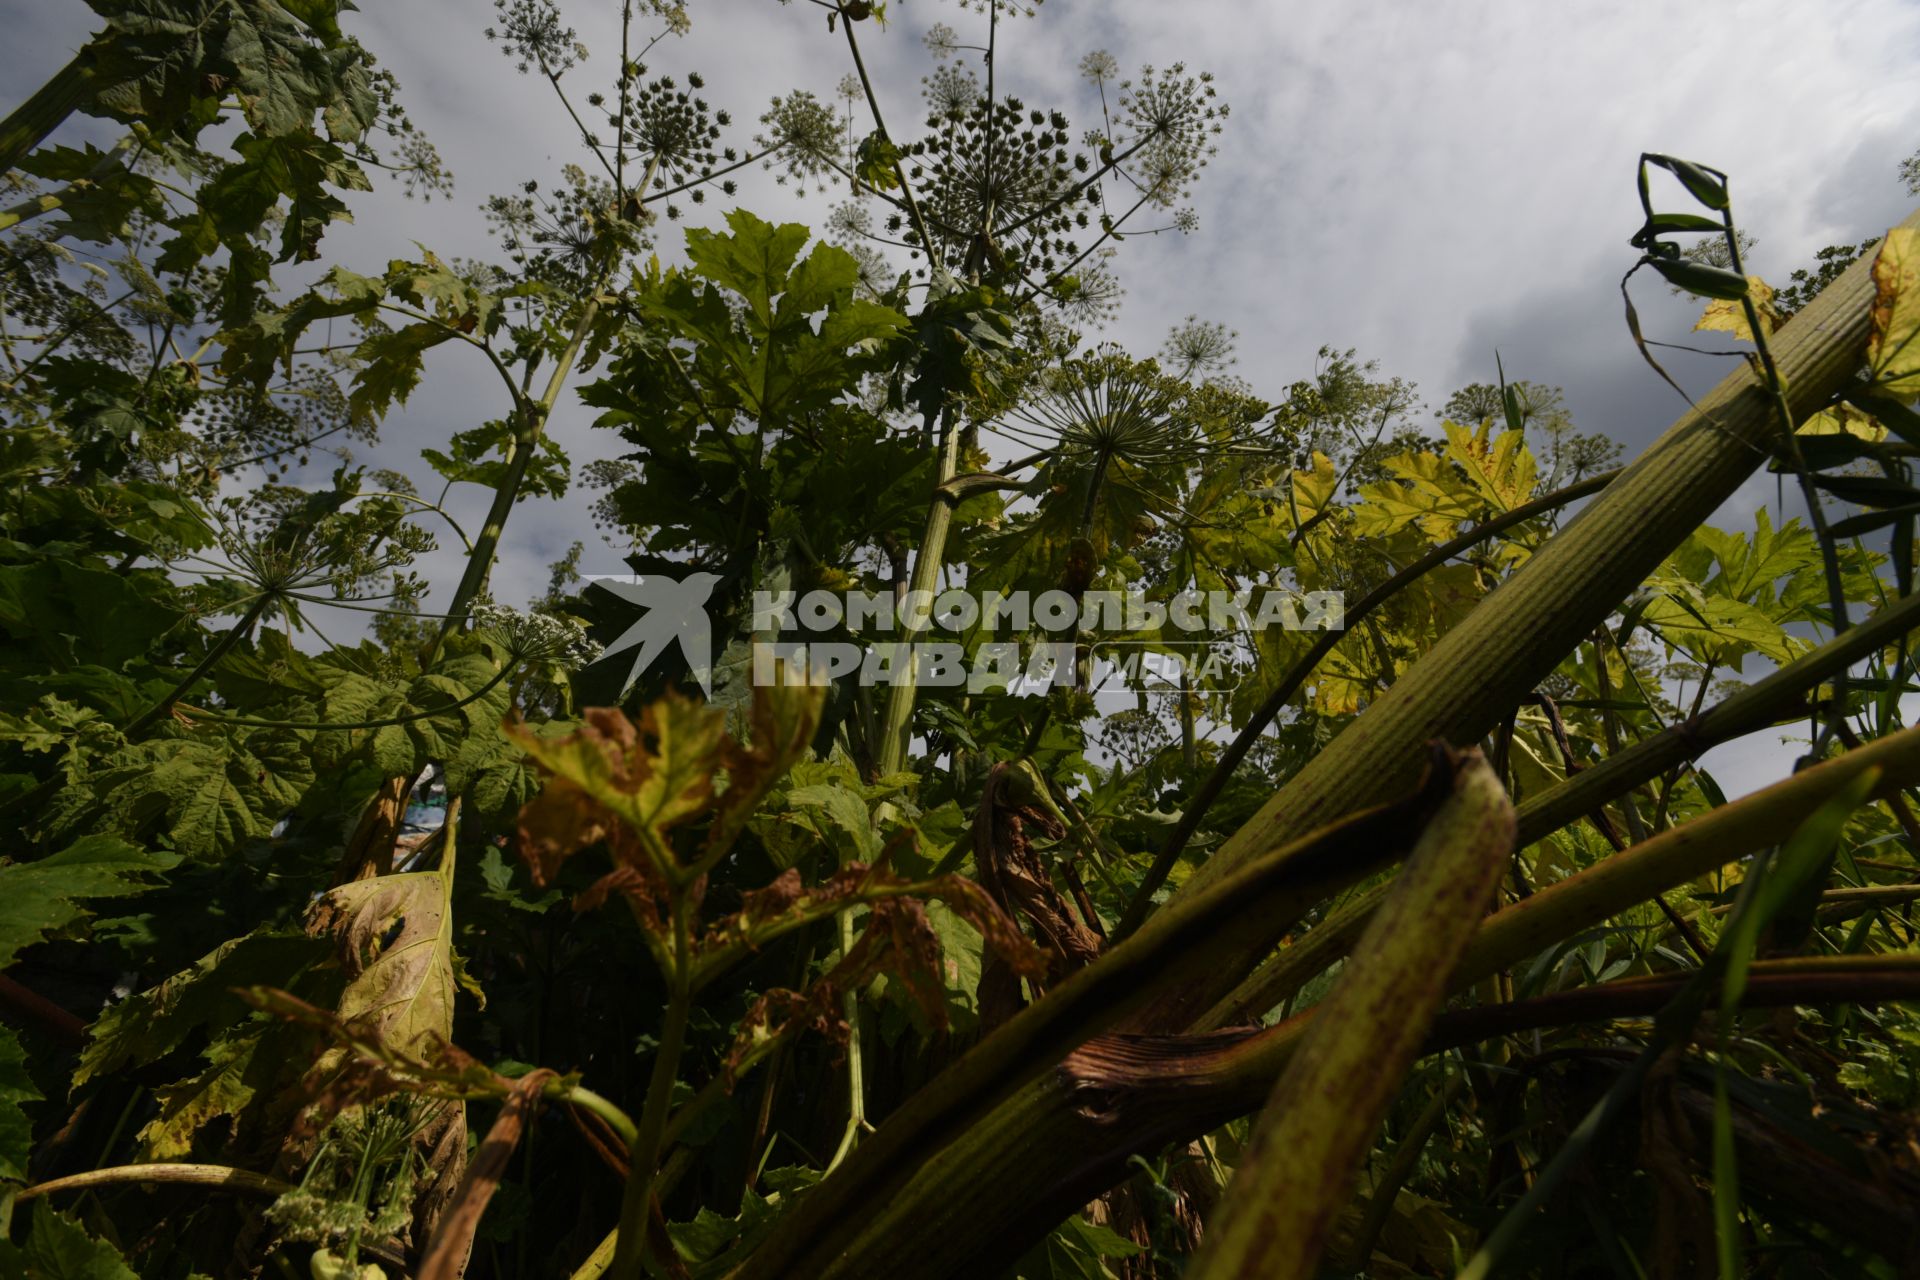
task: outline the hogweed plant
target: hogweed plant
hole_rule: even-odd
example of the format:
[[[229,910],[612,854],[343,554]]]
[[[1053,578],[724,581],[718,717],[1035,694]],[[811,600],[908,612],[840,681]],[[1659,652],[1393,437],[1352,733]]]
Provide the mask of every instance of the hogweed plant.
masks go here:
[[[812,0],[769,15],[836,59],[819,84],[731,105],[673,55],[701,5],[496,0],[489,33],[514,73],[544,86],[571,153],[485,200],[486,260],[400,247],[377,268],[340,261],[324,233],[376,181],[437,198],[452,182],[338,3],[97,0],[102,29],[0,125],[0,805],[16,835],[0,864],[0,1275],[823,1277],[1518,1274],[1890,1273],[1911,1263],[1920,967],[1913,963],[1920,732],[1907,727],[1920,415],[1920,228],[1833,248],[1776,291],[1752,274],[1724,172],[1661,154],[1642,158],[1639,263],[1705,302],[1698,330],[1751,349],[1636,462],[1575,423],[1558,389],[1494,366],[1423,419],[1416,387],[1339,348],[1270,394],[1230,373],[1236,334],[1192,315],[1153,360],[1103,341],[1127,237],[1195,231],[1189,193],[1225,137],[1226,107],[1209,75],[1087,53],[1073,101],[1029,105],[997,57],[1026,6],[978,0],[933,23],[863,0]],[[641,581],[597,586],[575,541],[523,608],[504,564],[530,541],[513,513],[587,485],[598,531]],[[934,637],[981,679],[872,681],[763,656],[806,639],[879,663]],[[1730,802],[1702,753],[1783,726],[1802,735],[1800,769]],[[443,378],[474,370],[492,404],[420,441],[420,466],[372,469],[355,452],[423,424]],[[1057,640],[1037,624],[928,602],[1049,595],[1075,606],[1069,658],[1045,681],[1010,674]],[[1334,630],[1168,619],[1184,601],[1344,600]],[[1713,526],[1714,510],[1762,464],[1795,476],[1808,513]],[[815,235],[737,206],[767,180],[840,197]],[[883,102],[869,55],[924,35],[920,103]],[[579,404],[620,448],[577,472],[551,424]],[[1097,659],[1116,644],[1182,662],[1176,680],[1132,680]],[[1140,606],[1118,631],[1084,622],[1094,600]],[[64,145],[74,115],[102,122],[106,145]],[[1705,212],[1668,212],[1656,175]],[[674,589],[686,616],[642,612]]]

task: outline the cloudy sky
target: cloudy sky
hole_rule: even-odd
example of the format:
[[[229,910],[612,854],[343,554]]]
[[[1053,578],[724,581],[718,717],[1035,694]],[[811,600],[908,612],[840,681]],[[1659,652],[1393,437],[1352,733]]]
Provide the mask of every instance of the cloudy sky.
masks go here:
[[[1681,404],[1640,361],[1625,333],[1615,284],[1636,255],[1625,242],[1639,222],[1633,174],[1641,150],[1667,151],[1728,170],[1740,222],[1760,242],[1750,267],[1778,282],[1822,246],[1880,233],[1911,204],[1896,175],[1920,142],[1920,5],[1907,0],[1614,0],[1268,3],[1239,0],[1047,0],[1035,18],[1002,23],[1000,84],[1033,106],[1059,106],[1081,126],[1096,117],[1075,66],[1088,50],[1108,49],[1124,69],[1178,62],[1213,72],[1232,111],[1218,156],[1193,194],[1197,232],[1128,240],[1117,265],[1129,293],[1107,336],[1146,354],[1189,312],[1239,331],[1239,374],[1271,398],[1312,371],[1319,346],[1352,347],[1417,385],[1432,406],[1464,382],[1491,379],[1497,349],[1509,375],[1562,386],[1580,427],[1609,432],[1636,453],[1675,417]],[[575,132],[542,80],[519,75],[481,33],[494,17],[487,0],[377,0],[348,24],[399,77],[412,118],[436,141],[458,183],[451,201],[418,204],[386,188],[354,203],[356,222],[328,234],[329,259],[370,272],[422,242],[444,256],[493,256],[479,202],[582,157]],[[710,101],[732,110],[742,145],[771,95],[803,87],[827,99],[850,65],[817,6],[762,0],[690,0],[691,33],[654,50],[650,71],[705,74]],[[441,349],[412,401],[365,460],[418,471],[418,450],[501,412],[473,352]],[[894,0],[888,31],[862,28],[863,44],[896,136],[920,118],[919,78],[934,66],[920,38],[937,21],[970,35],[982,20],[953,0]],[[583,537],[589,573],[624,568],[596,538],[578,497],[521,505],[496,580],[504,599],[533,592],[550,560]],[[95,21],[79,0],[15,4],[0,59],[0,99],[21,100],[83,40]],[[617,0],[561,0],[592,57],[569,77],[582,95],[612,75],[620,26]],[[741,201],[764,216],[822,223],[833,201],[750,180]],[[1636,294],[1651,336],[1681,337],[1696,312],[1650,280]],[[617,443],[570,408],[554,428],[577,460],[614,454]],[[1758,478],[1737,495],[1717,523],[1749,527],[1753,507],[1776,500],[1773,482]],[[1692,386],[1709,385],[1725,368],[1675,357],[1674,371]],[[455,508],[477,522],[483,493]]]

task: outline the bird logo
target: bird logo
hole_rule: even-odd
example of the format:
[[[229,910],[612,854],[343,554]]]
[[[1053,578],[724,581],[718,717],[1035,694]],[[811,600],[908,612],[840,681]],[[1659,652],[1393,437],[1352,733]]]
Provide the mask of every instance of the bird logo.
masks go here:
[[[646,611],[603,651],[602,659],[628,649],[636,649],[633,664],[621,692],[623,698],[668,644],[676,640],[693,676],[708,697],[712,697],[711,626],[705,606],[721,577],[712,573],[696,572],[679,581],[657,575],[631,581],[602,577],[591,578],[592,584]]]

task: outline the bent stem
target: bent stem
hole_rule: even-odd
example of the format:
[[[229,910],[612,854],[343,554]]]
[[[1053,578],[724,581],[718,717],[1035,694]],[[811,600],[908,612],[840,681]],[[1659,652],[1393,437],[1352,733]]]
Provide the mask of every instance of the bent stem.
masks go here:
[[[1271,694],[1225,750],[1143,878],[1113,935],[1117,942],[1137,929],[1152,908],[1152,899],[1240,763],[1287,703],[1347,633],[1340,630],[1323,631],[1306,653],[1283,675]],[[1344,613],[1348,627],[1361,621],[1423,575],[1483,541],[1515,525],[1602,490],[1622,473],[1617,468],[1548,494],[1495,517],[1438,546],[1379,585]]]
[[[160,1163],[107,1167],[58,1178],[20,1188],[14,1194],[14,1199],[22,1202],[48,1195],[114,1184],[135,1183],[190,1185],[276,1197],[296,1189],[291,1183],[247,1170],[220,1165],[164,1162]]]

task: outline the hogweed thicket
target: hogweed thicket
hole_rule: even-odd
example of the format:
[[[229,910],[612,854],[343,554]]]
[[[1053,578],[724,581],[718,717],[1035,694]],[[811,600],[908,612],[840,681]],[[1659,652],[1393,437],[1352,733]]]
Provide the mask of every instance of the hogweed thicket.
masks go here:
[[[17,835],[0,863],[0,1261],[9,1275],[1094,1276],[1510,1273],[1871,1274],[1912,1265],[1915,1170],[1914,731],[1906,729],[1920,385],[1920,231],[1833,251],[1777,292],[1745,273],[1725,174],[1666,155],[1642,159],[1643,263],[1709,302],[1701,322],[1754,352],[1632,466],[1574,425],[1550,385],[1506,378],[1461,389],[1430,431],[1410,386],[1337,349],[1273,403],[1231,375],[1233,334],[1188,316],[1154,361],[1090,339],[1120,298],[1114,255],[1127,235],[1194,232],[1185,200],[1228,116],[1209,75],[1086,56],[1080,116],[1009,95],[994,55],[1015,8],[987,0],[928,32],[923,124],[876,96],[863,49],[886,34],[884,7],[850,0],[805,5],[848,68],[835,94],[787,93],[743,127],[669,54],[700,10],[632,0],[611,32],[580,33],[550,0],[497,0],[491,38],[551,90],[579,156],[485,203],[500,253],[487,263],[413,250],[372,271],[325,259],[323,233],[383,171],[428,197],[452,182],[337,3],[261,0],[94,1],[102,31],[3,123],[0,547],[0,800]],[[961,583],[979,592],[1343,591],[1345,632],[1143,630],[1131,642],[1232,660],[1101,718],[1085,690],[751,683],[756,592],[928,591]],[[712,697],[671,653],[629,692],[626,660],[595,661],[634,612],[579,580],[577,547],[525,609],[501,603],[492,574],[517,506],[587,482],[601,531],[640,574],[711,579]],[[424,448],[419,472],[370,471],[352,458],[420,388],[431,361],[497,382],[496,416]],[[1804,722],[1806,767],[1735,804],[1692,762],[1714,743]],[[1704,521],[1762,463],[1795,476],[1812,518],[1725,532]],[[834,196],[827,242],[729,203],[764,170]],[[547,424],[577,401],[630,450],[577,476]],[[74,112],[107,123],[108,147],[45,144]],[[417,559],[451,537],[465,556],[456,581],[428,581]],[[967,648],[1047,639],[987,623],[945,637]],[[311,289],[277,292],[276,265],[323,263]],[[457,520],[453,485],[486,495],[479,525]],[[429,787],[445,801],[432,831],[407,818]],[[926,638],[908,633],[834,632],[869,648]]]

